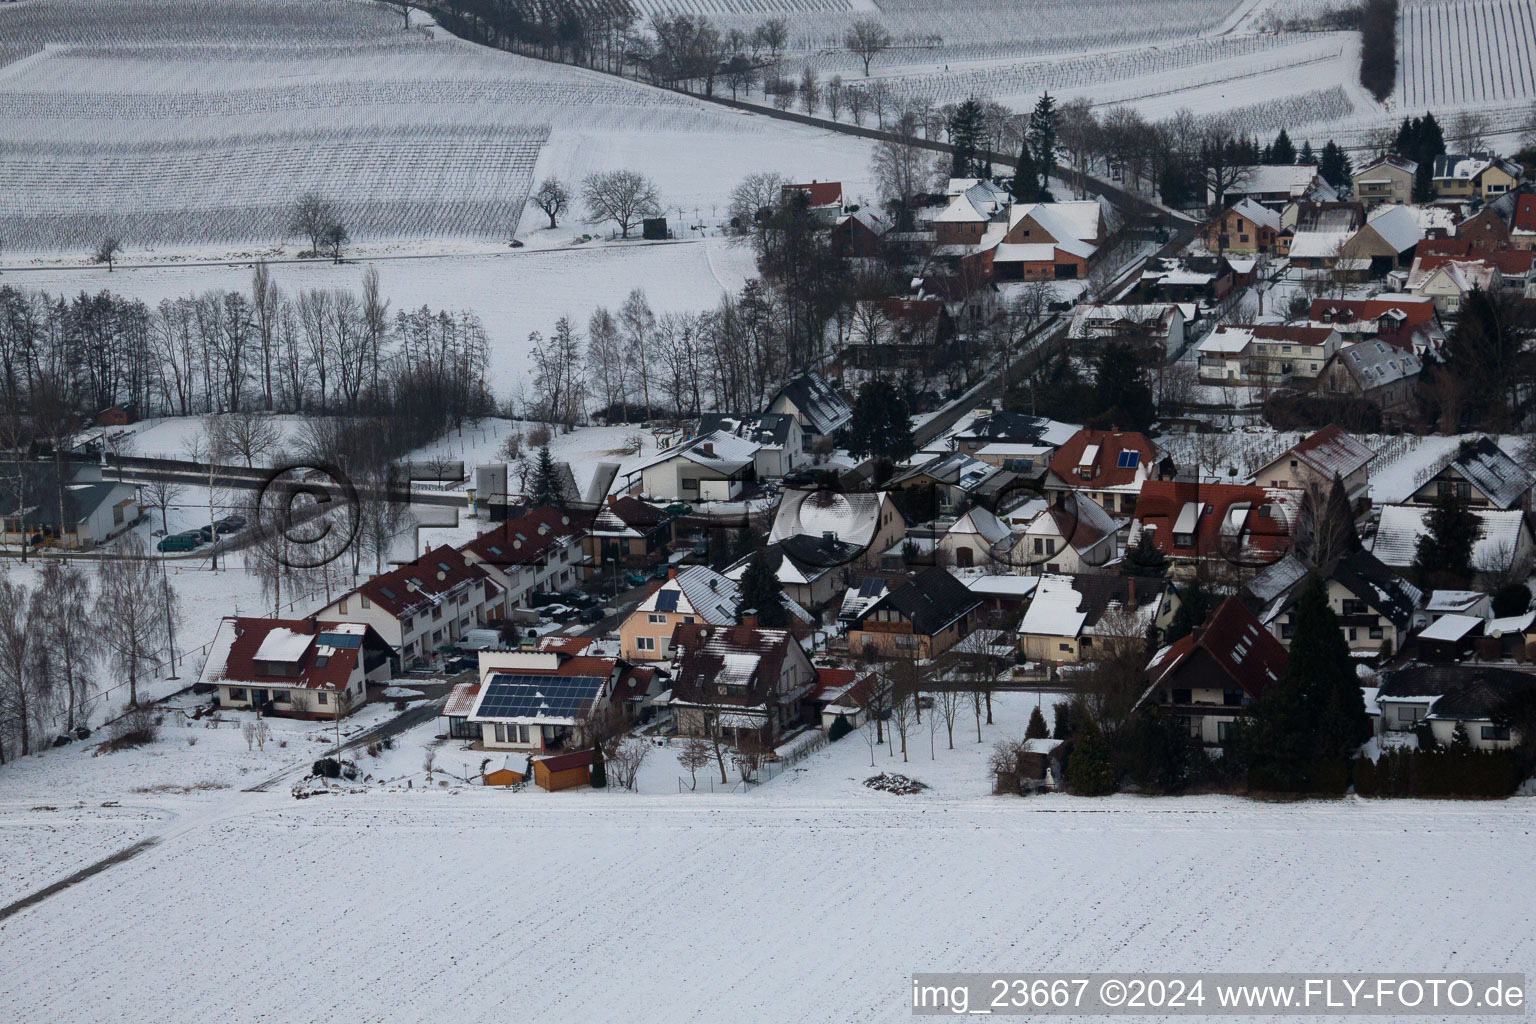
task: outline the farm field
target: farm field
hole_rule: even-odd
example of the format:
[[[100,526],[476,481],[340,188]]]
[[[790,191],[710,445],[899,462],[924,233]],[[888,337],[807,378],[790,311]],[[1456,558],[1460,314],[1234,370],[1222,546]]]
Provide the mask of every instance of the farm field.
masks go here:
[[[715,305],[726,291],[736,293],[755,271],[751,249],[714,236],[699,240],[657,244],[570,247],[378,261],[382,293],[391,300],[391,310],[421,307],[473,310],[483,320],[492,348],[487,377],[498,400],[510,397],[528,380],[529,332],[549,333],[561,315],[569,315],[580,330],[598,304],[616,308],[632,288],[643,288],[654,310],[699,312]],[[107,289],[154,305],[164,299],[201,293],[209,289],[250,290],[251,264],[232,266],[160,266],[117,269],[44,269],[6,272],[0,279],[14,287],[70,295]],[[272,264],[272,278],[288,294],[313,288],[360,288],[364,269],[356,264],[334,264],[325,260]],[[555,235],[567,240],[573,232],[562,227]]]
[[[118,235],[127,253],[284,242],[293,197],[312,188],[332,195],[356,246],[397,239],[506,241],[518,229],[530,183],[550,173],[575,183],[592,171],[628,167],[656,177],[664,204],[677,221],[707,216],[744,174],[772,166],[793,177],[843,178],[857,192],[868,179],[869,145],[820,131],[758,118],[603,75],[487,50],[423,25],[405,32],[401,18],[379,5],[311,0],[233,0],[217,5],[176,0],[30,0],[0,13],[0,134],[20,142],[0,153],[0,233],[8,256],[22,252],[86,251],[106,234]],[[534,210],[523,227],[540,222]]]
[[[392,793],[294,802],[283,794],[229,794],[227,811],[1,923],[0,990],[20,1018],[95,1022],[105,1011],[126,1018],[346,1019],[376,1021],[505,1020],[508,1005],[547,1023],[604,1019],[620,1001],[625,1021],[890,1021],[905,1015],[910,973],[920,970],[1403,970],[1532,970],[1536,963],[1526,871],[1533,807],[1525,800],[1481,805],[1399,801],[1266,805],[1223,798],[911,800],[879,793],[839,806],[767,787],[752,798],[584,793]],[[286,957],[282,984],[243,985],[234,1004],[228,970],[185,970],[187,963],[233,965],[323,941],[328,955]],[[1424,914],[1388,913],[1405,877],[1437,879]],[[515,874],[517,899],[491,897],[486,878]],[[321,866],[300,897],[292,891],[297,864]],[[90,920],[91,956],[79,954],[79,921]],[[1381,941],[1385,914],[1394,938]]]
[[[1454,109],[1527,104],[1536,96],[1536,12],[1527,0],[1410,0],[1402,6],[1399,34],[1399,64],[1397,98],[1404,109]]]

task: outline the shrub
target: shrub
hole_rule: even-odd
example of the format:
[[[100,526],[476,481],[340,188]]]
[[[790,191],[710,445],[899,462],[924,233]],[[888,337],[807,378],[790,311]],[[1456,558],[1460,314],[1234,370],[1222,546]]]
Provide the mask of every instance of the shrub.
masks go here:
[[[312,776],[320,778],[335,779],[341,776],[341,766],[337,759],[331,757],[327,757],[315,761],[312,768]]]
[[[828,742],[836,742],[854,730],[845,715],[839,714],[828,729]]]
[[[108,739],[101,746],[107,753],[153,743],[158,737],[159,722],[148,708],[141,707],[131,711],[112,724]]]
[[[548,444],[551,438],[550,432],[547,427],[541,426],[537,426],[530,430],[527,435],[526,439],[528,447],[534,449],[542,448]]]
[[[1074,746],[1066,767],[1066,781],[1071,792],[1083,796],[1100,796],[1112,794],[1117,787],[1108,747],[1102,734],[1092,723],[1086,723],[1075,739]]]
[[[193,747],[197,744],[199,737],[195,735],[188,735],[186,738],[186,742],[189,747]]]

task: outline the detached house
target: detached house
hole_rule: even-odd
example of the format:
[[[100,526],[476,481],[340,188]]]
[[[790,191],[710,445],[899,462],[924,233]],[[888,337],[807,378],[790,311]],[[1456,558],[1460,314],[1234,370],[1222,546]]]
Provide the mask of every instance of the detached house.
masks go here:
[[[1526,563],[1535,547],[1525,512],[1517,509],[1508,510],[1477,508],[1471,511],[1478,518],[1480,532],[1472,552],[1472,566],[1476,572],[1493,575],[1505,574]],[[1419,538],[1428,532],[1427,519],[1433,508],[1423,505],[1383,505],[1376,533],[1370,542],[1371,550],[1382,562],[1403,574],[1411,573],[1414,562]]]
[[[842,213],[844,200],[842,184],[838,182],[825,182],[814,181],[807,183],[792,183],[781,186],[781,201],[785,203],[803,202],[813,217],[825,224],[832,225]]]
[[[13,477],[0,492],[0,538],[4,543],[21,545],[47,542],[64,549],[92,548],[128,530],[143,514],[134,485],[102,479],[100,467],[82,466],[66,470],[66,479],[61,487],[52,463],[22,462],[19,468],[19,482]]]
[[[1145,533],[1156,548],[1173,560],[1177,569],[1190,570],[1196,560],[1223,561],[1242,568],[1263,568],[1279,560],[1291,549],[1300,499],[1297,491],[1248,485],[1151,480],[1143,485],[1126,548],[1136,547]]]
[[[1324,581],[1329,604],[1338,617],[1341,632],[1352,654],[1373,658],[1385,650],[1401,651],[1423,601],[1423,594],[1368,551],[1355,551],[1318,570]],[[1295,609],[1308,574],[1306,567],[1291,555],[1263,572],[1244,589],[1259,621],[1288,648],[1295,629]]]
[[[1406,204],[1411,202],[1414,181],[1418,166],[1417,162],[1394,154],[1385,154],[1354,172],[1352,178],[1353,192],[1355,199],[1368,205],[1387,204]]]
[[[505,588],[472,557],[446,546],[426,551],[419,559],[373,578],[318,611],[319,618],[367,623],[397,653],[403,667],[424,665],[439,659],[440,649],[454,644],[469,630],[506,616]]]
[[[1149,687],[1142,700],[1150,701],[1184,722],[1191,736],[1208,745],[1226,744],[1233,724],[1251,713],[1252,705],[1278,681],[1287,663],[1287,651],[1244,607],[1237,597],[1225,599],[1205,624],[1155,655],[1148,669]]]
[[[943,653],[971,631],[975,615],[981,604],[968,588],[943,567],[932,567],[870,603],[848,627],[849,652],[856,657],[871,653],[878,655],[904,655],[926,660]]]
[[[1498,722],[1509,702],[1525,698],[1536,685],[1536,674],[1484,665],[1433,665],[1413,664],[1381,674],[1376,701],[1382,712],[1382,729],[1391,732],[1410,732],[1422,721],[1428,723],[1436,741],[1445,746],[1453,741],[1457,725],[1463,726],[1473,747],[1480,750],[1508,749],[1523,740],[1517,729]]]
[[[749,737],[771,747],[788,728],[814,721],[818,674],[798,640],[790,632],[743,626],[717,626],[690,624],[678,626],[672,639],[680,657],[670,701],[679,733],[686,736],[720,736],[736,744]]]
[[[1135,511],[1137,497],[1144,482],[1158,474],[1159,452],[1143,434],[1137,432],[1090,430],[1079,431],[1057,449],[1048,462],[1044,486],[1048,498],[1056,502],[1070,492],[1084,497],[1111,513],[1131,514]]]
[[[1135,344],[1152,345],[1165,356],[1171,355],[1184,345],[1186,322],[1182,307],[1176,303],[1121,304],[1091,303],[1074,307],[1068,336],[1075,341],[1125,341]]]
[[[1434,160],[1432,184],[1436,197],[1443,199],[1493,199],[1513,189],[1519,184],[1521,173],[1519,166],[1512,161],[1502,159],[1489,152],[1479,151],[1468,154],[1439,154]]]
[[[1474,508],[1513,509],[1529,512],[1531,508],[1531,493],[1536,484],[1536,476],[1504,452],[1493,440],[1485,436],[1461,444],[1456,452],[1408,498],[1408,503],[1431,504],[1443,496],[1455,496]]]
[[[682,502],[727,501],[740,497],[746,484],[756,480],[755,467],[759,444],[721,431],[711,431],[663,450],[631,471],[629,475],[640,473],[640,489],[643,494],[657,500]]]
[[[1369,506],[1369,465],[1377,454],[1353,436],[1334,426],[1328,426],[1312,434],[1255,472],[1251,482],[1260,486],[1311,491],[1316,497],[1325,499],[1335,478],[1340,478],[1357,516]]]
[[[1007,560],[1016,572],[1023,574],[1055,573],[1074,574],[1105,566],[1117,555],[1117,532],[1120,525],[1098,504],[1076,492],[1066,492],[1059,500],[1036,515],[1027,523],[1015,542]]]
[[[1105,574],[1075,576],[1043,574],[1019,627],[1019,646],[1027,660],[1034,662],[1077,663],[1110,656],[1122,650],[1138,650],[1146,644],[1150,628],[1166,629],[1177,608],[1177,600],[1166,581]]]
[[[671,638],[678,625],[699,622],[715,625],[727,625],[736,621],[740,597],[739,589],[735,581],[705,566],[690,566],[679,571],[674,569],[667,580],[654,586],[651,592],[619,626],[621,656],[628,661],[660,661],[672,658]]]
[[[1326,363],[1318,382],[1318,388],[1322,393],[1347,395],[1373,402],[1380,410],[1387,423],[1399,422],[1413,411],[1415,386],[1422,369],[1421,357],[1383,341],[1364,341],[1343,347]]]
[[[791,379],[771,399],[765,411],[769,413],[782,413],[794,416],[801,428],[802,447],[807,451],[815,451],[823,439],[830,439],[852,420],[852,407],[841,394],[816,372],[805,372]]]
[[[216,687],[221,708],[257,708],[271,714],[308,719],[335,718],[355,711],[366,702],[366,682],[391,678],[390,648],[376,632],[363,623],[326,621],[315,618],[292,620],[245,617],[224,617],[214,638],[198,683]]]
[[[1086,279],[1089,262],[1106,236],[1106,223],[1102,207],[1096,200],[1074,202],[1017,204],[1009,210],[1007,229],[992,253],[993,278],[999,282],[1041,279]]]
[[[754,453],[754,475],[757,480],[778,480],[791,473],[808,459],[804,450],[803,431],[795,417],[786,413],[765,413],[753,416],[735,416],[717,413],[706,413],[699,418],[699,433],[703,435],[719,431],[758,445]]]
[[[1222,197],[1208,189],[1207,203],[1214,205],[1224,201],[1229,203],[1246,198],[1261,204],[1282,206],[1293,201],[1321,197],[1334,198],[1335,194],[1319,175],[1317,165],[1274,164],[1249,166],[1239,169],[1236,183],[1226,188]]]
[[[632,670],[626,663],[610,658],[568,655],[557,651],[484,651],[480,653],[480,682],[455,688],[467,693],[467,686],[477,686],[467,718],[470,728],[478,728],[480,748],[543,754],[586,747],[588,739],[583,733],[583,721],[607,704],[619,679]]]
[[[1281,218],[1277,211],[1246,196],[1211,219],[1202,229],[1201,240],[1206,249],[1218,252],[1230,251],[1268,253],[1274,250],[1281,227]]]
[[[592,520],[582,542],[588,563],[597,568],[611,561],[625,568],[655,564],[664,557],[673,540],[673,517],[664,510],[629,496],[609,495]]]
[[[1257,381],[1276,382],[1290,378],[1315,379],[1340,346],[1342,336],[1332,327],[1268,325],[1220,325],[1197,345],[1198,373],[1201,380],[1244,384]]]

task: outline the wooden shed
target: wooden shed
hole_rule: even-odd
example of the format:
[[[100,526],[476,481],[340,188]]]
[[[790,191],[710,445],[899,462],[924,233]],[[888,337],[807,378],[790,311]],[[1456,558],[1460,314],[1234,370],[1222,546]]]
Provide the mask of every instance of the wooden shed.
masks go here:
[[[514,754],[507,756],[502,766],[486,773],[483,780],[484,785],[490,787],[506,787],[520,783],[527,777],[528,761],[526,755]]]
[[[533,762],[533,776],[536,785],[551,792],[590,784],[592,751],[588,749],[549,757]]]

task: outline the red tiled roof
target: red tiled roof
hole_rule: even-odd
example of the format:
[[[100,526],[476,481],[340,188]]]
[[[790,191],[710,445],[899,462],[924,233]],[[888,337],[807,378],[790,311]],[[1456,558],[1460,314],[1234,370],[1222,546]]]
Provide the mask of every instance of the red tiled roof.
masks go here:
[[[398,618],[412,612],[419,607],[433,603],[442,596],[467,585],[483,582],[489,594],[497,586],[483,570],[466,559],[463,553],[445,545],[428,551],[415,561],[373,578],[354,590],[388,613]]]
[[[557,755],[540,759],[534,762],[535,765],[543,765],[547,772],[557,772],[591,765],[593,760],[593,753],[591,749],[587,749]]]
[[[538,639],[537,650],[547,652],[551,651],[573,656],[582,655],[593,643],[594,638],[586,637],[543,636]]]
[[[842,200],[842,186],[840,182],[829,181],[827,182],[795,183],[783,185],[783,190],[786,194],[792,191],[802,191],[806,193],[812,206],[840,205]]]
[[[1363,467],[1374,458],[1374,451],[1334,424],[1317,431],[1294,446],[1290,451],[1316,471],[1330,478],[1335,474],[1347,476]]]
[[[1078,431],[1056,450],[1048,464],[1049,471],[1071,485],[1096,489],[1122,486],[1134,483],[1138,475],[1138,467],[1119,467],[1120,456],[1123,451],[1132,450],[1139,453],[1138,465],[1149,468],[1156,460],[1155,450],[1145,436],[1138,432],[1117,432],[1084,429]],[[1098,450],[1092,462],[1093,474],[1090,479],[1082,479],[1078,472],[1082,455],[1090,445],[1098,446]]]
[[[1327,327],[1316,327],[1277,325],[1254,325],[1248,328],[1256,339],[1275,340],[1303,345],[1322,346],[1334,329]]]
[[[942,301],[935,299],[917,299],[887,298],[882,303],[882,312],[893,320],[929,320],[937,317],[943,312],[944,306]]]
[[[1366,300],[1315,299],[1309,308],[1308,319],[1315,322],[1348,323],[1360,320],[1375,320],[1390,312],[1402,313],[1402,327],[1413,327],[1434,320],[1435,311],[1433,302],[1385,298],[1375,298]]]
[[[847,669],[817,668],[818,687],[812,696],[814,700],[825,703],[840,702],[845,698],[854,705],[861,705],[874,677],[872,672]]]
[[[1515,211],[1512,220],[1512,229],[1524,232],[1536,232],[1536,194],[1523,194],[1518,197]]]
[[[452,688],[441,713],[445,717],[467,717],[473,710],[475,702],[481,688],[480,682],[455,684]]]
[[[576,536],[582,529],[574,517],[557,509],[545,507],[497,525],[463,546],[460,550],[474,555],[478,560],[499,568],[525,565],[536,561],[565,538]]]
[[[1415,271],[1428,272],[1454,261],[1484,261],[1498,268],[1503,275],[1520,277],[1529,274],[1535,254],[1534,250],[1514,249],[1491,250],[1475,246],[1469,239],[1445,239],[1422,243],[1418,249],[1415,264]]]
[[[1162,553],[1185,557],[1230,557],[1245,562],[1250,558],[1266,562],[1281,557],[1290,547],[1296,519],[1289,508],[1290,493],[1260,486],[1148,480],[1143,485],[1137,500],[1135,521],[1143,531],[1151,527],[1153,543]],[[1174,528],[1186,507],[1193,507],[1195,514],[1194,547],[1174,546]],[[1240,533],[1222,529],[1235,505],[1249,506]],[[1260,513],[1266,506],[1271,512],[1267,516]]]
[[[1161,685],[1198,651],[1203,651],[1222,672],[1252,698],[1262,697],[1284,672],[1287,661],[1287,651],[1234,596],[1219,605],[1204,627],[1176,641],[1169,650],[1160,655],[1153,668],[1153,685]]]
[[[643,667],[627,666],[621,673],[619,679],[615,682],[610,700],[613,704],[644,696],[648,691],[656,671],[654,667]]]
[[[219,630],[232,629],[234,634],[229,646],[222,674],[204,674],[208,681],[236,683],[268,683],[277,686],[337,691],[345,688],[363,648],[332,648],[323,666],[318,664],[319,652],[316,641],[321,633],[334,630],[344,623],[302,619],[279,619],[248,617],[226,617]],[[310,641],[299,660],[301,674],[297,677],[257,671],[255,656],[268,636],[279,628],[310,637]]]

